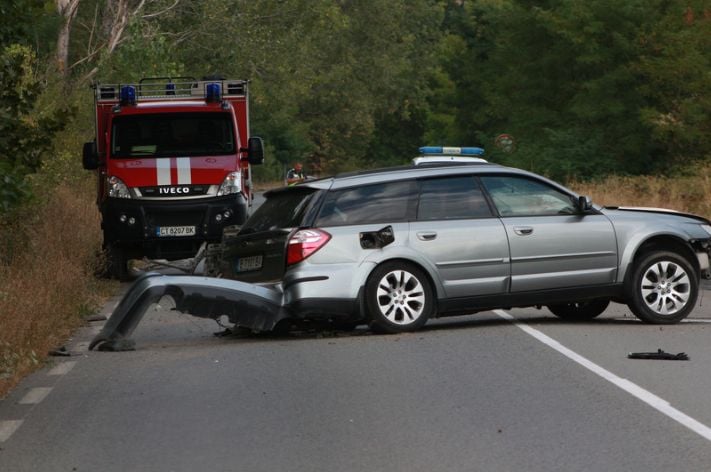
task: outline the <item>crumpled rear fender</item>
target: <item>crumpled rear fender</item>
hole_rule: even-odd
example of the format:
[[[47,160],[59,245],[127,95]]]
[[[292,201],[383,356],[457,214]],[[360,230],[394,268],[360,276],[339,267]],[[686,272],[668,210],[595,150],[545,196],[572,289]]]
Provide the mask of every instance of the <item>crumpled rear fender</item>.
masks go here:
[[[287,311],[283,306],[283,297],[280,291],[261,286],[233,280],[196,276],[172,276],[155,273],[147,273],[138,278],[127,291],[98,335],[94,338],[89,347],[90,351],[98,345],[100,350],[134,350],[134,343],[130,336],[151,305],[158,302],[163,296],[170,296],[175,302],[177,311],[200,317],[216,319],[225,315],[236,325],[259,331],[269,331],[282,319],[288,317]]]

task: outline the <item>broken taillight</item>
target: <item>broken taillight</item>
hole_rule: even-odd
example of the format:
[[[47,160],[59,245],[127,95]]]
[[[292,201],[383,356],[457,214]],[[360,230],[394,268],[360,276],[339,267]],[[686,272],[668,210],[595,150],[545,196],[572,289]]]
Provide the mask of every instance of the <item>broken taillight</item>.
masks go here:
[[[330,239],[331,235],[323,230],[315,229],[303,229],[295,232],[290,238],[288,242],[287,255],[287,265],[292,265],[301,262],[323,247]]]

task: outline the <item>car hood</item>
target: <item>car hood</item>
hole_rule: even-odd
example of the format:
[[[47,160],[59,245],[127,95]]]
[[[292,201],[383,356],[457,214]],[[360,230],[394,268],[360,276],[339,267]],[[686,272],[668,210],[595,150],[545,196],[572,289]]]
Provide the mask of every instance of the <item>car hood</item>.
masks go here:
[[[601,212],[609,216],[617,214],[636,214],[643,217],[646,214],[652,214],[663,215],[671,217],[677,217],[685,219],[693,220],[693,222],[698,222],[707,224],[711,224],[709,220],[701,216],[689,213],[680,212],[669,209],[649,207],[628,207],[606,206],[601,208]]]

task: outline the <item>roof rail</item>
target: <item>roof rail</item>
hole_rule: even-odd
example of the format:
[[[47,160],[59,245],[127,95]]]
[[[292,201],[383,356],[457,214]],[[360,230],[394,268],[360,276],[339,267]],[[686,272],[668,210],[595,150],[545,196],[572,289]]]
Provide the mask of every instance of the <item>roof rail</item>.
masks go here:
[[[224,98],[246,96],[248,81],[244,80],[223,79],[205,80],[197,80],[191,77],[151,77],[142,79],[137,83],[128,83],[106,84],[96,83],[92,84],[97,102],[117,102],[120,98],[121,88],[128,86],[135,88],[136,101],[160,101],[167,100],[204,99],[206,95],[206,85],[214,83],[219,84]]]

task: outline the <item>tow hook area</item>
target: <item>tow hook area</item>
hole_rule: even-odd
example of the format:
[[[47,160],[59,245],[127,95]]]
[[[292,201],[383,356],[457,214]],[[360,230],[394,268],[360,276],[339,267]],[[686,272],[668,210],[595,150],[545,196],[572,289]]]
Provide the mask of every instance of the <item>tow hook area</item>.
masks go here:
[[[237,326],[248,328],[257,331],[270,331],[282,319],[289,316],[282,305],[283,295],[276,290],[233,280],[194,276],[171,276],[154,273],[145,273],[134,282],[117,306],[99,334],[94,338],[89,346],[89,350],[97,349],[107,351],[126,351],[135,349],[135,342],[129,338],[150,307],[165,296],[170,296],[175,301],[176,311],[204,318],[217,319],[222,316],[227,316],[229,320]]]

